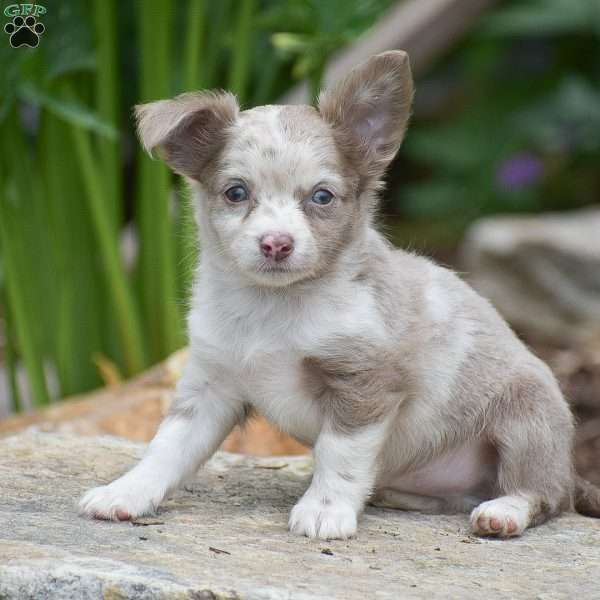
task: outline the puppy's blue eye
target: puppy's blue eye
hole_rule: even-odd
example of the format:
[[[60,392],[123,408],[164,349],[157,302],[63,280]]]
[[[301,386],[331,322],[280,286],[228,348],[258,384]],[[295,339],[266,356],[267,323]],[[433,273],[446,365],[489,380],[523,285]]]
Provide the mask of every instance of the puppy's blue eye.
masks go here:
[[[323,189],[319,189],[313,193],[311,200],[316,204],[323,206],[331,203],[333,199],[333,194],[327,190]]]
[[[229,201],[235,203],[239,203],[247,200],[248,196],[248,192],[244,187],[240,185],[236,185],[226,190],[225,194]]]

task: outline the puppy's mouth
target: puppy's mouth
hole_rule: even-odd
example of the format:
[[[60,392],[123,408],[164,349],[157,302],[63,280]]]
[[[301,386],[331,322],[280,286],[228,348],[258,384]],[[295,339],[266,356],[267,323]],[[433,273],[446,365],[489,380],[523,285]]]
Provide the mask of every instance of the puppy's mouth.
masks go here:
[[[295,268],[290,265],[286,260],[278,262],[266,261],[261,261],[257,266],[256,270],[260,273],[285,273],[290,274],[297,273],[301,272],[301,269]]]
[[[286,260],[277,262],[273,261],[264,260],[255,264],[251,278],[261,285],[278,287],[283,286],[287,286],[306,278],[308,272],[306,268],[291,264]]]
[[[271,287],[278,287],[287,286],[310,277],[313,272],[313,266],[310,261],[307,261],[300,255],[277,261],[260,256],[246,257],[245,261],[235,261],[240,272],[254,283],[260,286]]]

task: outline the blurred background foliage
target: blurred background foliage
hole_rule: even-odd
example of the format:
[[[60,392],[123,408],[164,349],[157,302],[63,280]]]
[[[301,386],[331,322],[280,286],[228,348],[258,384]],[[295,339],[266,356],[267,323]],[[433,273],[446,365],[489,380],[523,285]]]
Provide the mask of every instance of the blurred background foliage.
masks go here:
[[[460,45],[418,83],[413,123],[402,152],[405,185],[392,190],[391,207],[409,220],[442,221],[453,231],[460,232],[468,222],[481,215],[505,212],[529,212],[572,208],[598,201],[600,189],[600,3],[594,0],[522,0],[500,3]]]
[[[20,409],[26,395],[37,405],[136,373],[185,343],[184,319],[197,246],[188,198],[182,182],[141,152],[133,134],[132,105],[199,88],[228,88],[236,93],[244,107],[275,102],[298,81],[307,79],[316,95],[328,59],[383,17],[393,0],[207,0],[120,2],[113,0],[46,0],[45,31],[38,49],[11,48],[5,39],[0,45],[0,311],[3,324],[3,360],[14,410]],[[478,216],[491,213],[572,208],[597,201],[600,184],[600,9],[596,0],[516,0],[499,3],[462,42],[419,79],[413,123],[402,152],[391,171],[383,208],[390,235],[400,242],[454,245],[467,224]],[[24,368],[28,386],[20,385],[18,374]]]

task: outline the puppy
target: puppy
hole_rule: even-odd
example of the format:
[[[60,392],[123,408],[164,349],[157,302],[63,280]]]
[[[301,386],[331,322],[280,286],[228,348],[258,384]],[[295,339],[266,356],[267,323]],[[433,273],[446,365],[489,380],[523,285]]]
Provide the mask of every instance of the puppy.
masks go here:
[[[317,109],[307,106],[264,106],[240,112],[234,95],[202,91],[137,107],[140,139],[147,150],[156,151],[173,170],[186,177],[193,191],[202,247],[189,319],[190,358],[176,390],[176,400],[141,462],[115,482],[89,491],[80,502],[81,513],[98,518],[124,520],[152,512],[214,453],[229,432],[255,409],[314,450],[315,466],[311,485],[292,510],[288,526],[293,533],[320,538],[349,538],[357,531],[357,519],[366,502],[403,509],[435,512],[471,511],[471,527],[476,534],[513,537],[576,504],[580,511],[600,515],[600,490],[576,478],[572,464],[573,418],[550,370],[523,345],[491,306],[453,273],[421,257],[393,248],[373,226],[384,171],[400,147],[409,119],[413,88],[408,56],[396,50],[373,57],[320,97]]]

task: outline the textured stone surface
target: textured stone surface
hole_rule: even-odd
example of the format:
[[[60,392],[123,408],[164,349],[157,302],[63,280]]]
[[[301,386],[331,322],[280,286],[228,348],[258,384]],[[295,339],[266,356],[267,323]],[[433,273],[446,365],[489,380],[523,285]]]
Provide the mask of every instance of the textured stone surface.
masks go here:
[[[87,438],[64,434],[31,432],[0,439],[0,598],[152,599],[157,598],[274,600],[379,598],[384,599],[478,598],[595,599],[600,598],[600,521],[568,514],[513,541],[478,540],[469,535],[465,516],[431,516],[369,508],[361,521],[357,540],[321,542],[291,536],[286,530],[287,513],[308,482],[311,460],[305,457],[258,459],[220,453],[189,487],[166,502],[155,517],[135,523],[107,523],[79,519],[74,506],[79,495],[90,486],[110,481],[138,458],[144,446],[113,438]]]
[[[600,209],[587,209],[568,213],[513,217],[492,217],[478,221],[468,231],[462,248],[463,264],[469,280],[480,293],[489,299],[507,319],[521,331],[535,338],[561,344],[568,343],[575,344],[600,339]]]

